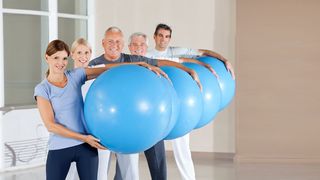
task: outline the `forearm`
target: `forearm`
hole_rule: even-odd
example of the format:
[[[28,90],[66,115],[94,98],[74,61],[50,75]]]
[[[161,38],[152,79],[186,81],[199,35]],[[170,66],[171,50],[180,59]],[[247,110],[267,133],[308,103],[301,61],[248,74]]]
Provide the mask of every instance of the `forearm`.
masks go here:
[[[210,50],[200,49],[199,50],[200,54],[203,56],[209,56],[214,57],[225,63],[228,61],[228,60],[221,55],[215,52]]]
[[[179,62],[182,63],[186,62],[195,63],[200,65],[204,65],[202,66],[206,65],[206,64],[200,61],[195,59],[185,58],[179,58]]]
[[[105,64],[105,66],[104,67],[92,68],[85,68],[86,74],[87,76],[87,80],[93,79],[100,75],[101,74],[105,71],[117,66],[128,64],[133,64],[137,65],[146,64],[143,62],[128,62],[124,63],[119,63]]]
[[[65,137],[79,140],[85,142],[86,135],[81,134],[73,131],[65,127],[64,126],[57,123],[53,123],[48,126],[50,127],[47,127],[48,131],[55,134]]]
[[[185,71],[190,74],[193,74],[194,72],[195,71],[179,63],[172,61],[164,60],[160,60],[159,58],[158,62],[158,66],[173,66],[183,70],[184,71]]]

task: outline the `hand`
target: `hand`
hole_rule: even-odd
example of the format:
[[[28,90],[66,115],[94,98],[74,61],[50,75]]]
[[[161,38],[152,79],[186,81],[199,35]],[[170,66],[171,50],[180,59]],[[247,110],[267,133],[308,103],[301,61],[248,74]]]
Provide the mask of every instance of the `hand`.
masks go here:
[[[233,79],[235,80],[235,74],[232,66],[230,62],[228,61],[224,61],[224,63],[227,69],[231,74]]]
[[[95,148],[105,150],[107,149],[99,143],[100,141],[100,140],[96,138],[91,135],[85,135],[84,140],[84,142],[88,143],[89,145]]]
[[[214,74],[217,79],[219,78],[219,77],[215,70],[208,64],[204,63],[203,66],[205,67]]]
[[[171,80],[167,77],[169,76],[158,67],[150,65],[144,62],[141,63],[137,65],[139,65],[144,67],[147,68],[155,73],[159,76],[161,76],[161,75],[165,77],[166,79]]]
[[[199,87],[199,88],[202,93],[202,85],[199,78],[197,74],[193,69],[190,73],[189,71],[190,76],[194,79]]]

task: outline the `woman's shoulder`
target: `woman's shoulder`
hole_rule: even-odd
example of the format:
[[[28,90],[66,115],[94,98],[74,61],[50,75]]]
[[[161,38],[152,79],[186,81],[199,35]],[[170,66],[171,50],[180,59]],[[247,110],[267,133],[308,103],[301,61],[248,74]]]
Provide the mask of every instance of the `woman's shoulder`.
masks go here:
[[[65,74],[68,76],[74,77],[75,76],[79,76],[80,74],[80,76],[84,74],[85,74],[85,68],[81,67],[80,68],[76,68],[65,71]]]

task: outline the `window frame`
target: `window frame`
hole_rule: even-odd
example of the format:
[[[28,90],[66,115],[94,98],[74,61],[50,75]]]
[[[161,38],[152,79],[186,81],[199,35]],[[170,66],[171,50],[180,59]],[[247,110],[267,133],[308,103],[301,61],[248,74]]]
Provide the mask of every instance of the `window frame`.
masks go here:
[[[58,0],[48,0],[48,11],[26,10],[21,9],[17,9],[3,8],[3,0],[0,0],[0,108],[3,108],[5,105],[5,94],[4,89],[5,91],[4,66],[4,38],[3,15],[6,14],[32,15],[37,16],[43,16],[48,17],[49,30],[48,35],[49,42],[53,40],[58,38],[58,18],[81,19],[87,21],[87,38],[88,42],[91,42],[92,52],[95,52],[94,41],[95,43],[95,35],[94,37],[95,28],[94,19],[95,21],[94,12],[94,1],[90,0],[87,0],[87,15],[68,14],[64,13],[58,13]]]

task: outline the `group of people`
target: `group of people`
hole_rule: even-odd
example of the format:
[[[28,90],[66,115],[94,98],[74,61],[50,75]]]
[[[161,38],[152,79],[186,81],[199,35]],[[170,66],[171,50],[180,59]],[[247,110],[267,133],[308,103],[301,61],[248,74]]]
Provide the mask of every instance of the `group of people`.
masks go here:
[[[134,33],[130,36],[128,45],[131,55],[123,53],[124,43],[124,39],[122,31],[116,27],[111,27],[106,30],[102,41],[102,45],[104,49],[104,54],[90,61],[92,50],[89,44],[86,40],[81,38],[76,40],[72,45],[70,51],[67,44],[60,40],[55,40],[49,43],[46,51],[45,58],[49,68],[45,79],[35,87],[34,95],[42,119],[46,127],[50,133],[49,144],[49,149],[46,166],[46,176],[47,180],[72,180],[80,178],[82,180],[106,180],[110,161],[111,153],[107,148],[100,144],[98,139],[88,133],[84,119],[83,108],[83,98],[89,85],[86,81],[95,78],[105,71],[113,67],[125,64],[136,64],[147,68],[156,73],[167,77],[165,73],[158,68],[160,66],[174,66],[183,70],[190,74],[197,83],[201,90],[201,83],[195,71],[186,67],[181,64],[183,62],[190,62],[197,63],[204,66],[217,76],[214,70],[209,65],[193,59],[198,56],[212,56],[217,58],[223,62],[234,78],[234,73],[231,63],[218,53],[209,50],[174,47],[169,46],[172,34],[172,30],[167,24],[159,24],[156,28],[153,36],[155,41],[155,49],[148,48],[148,41],[147,36],[143,33]],[[173,140],[171,140],[175,159],[180,173],[183,180],[195,180],[195,172],[190,150],[189,145],[189,134]],[[167,174],[165,148],[163,140],[144,152],[147,160],[151,177],[154,180],[167,180]],[[116,173],[114,177],[115,180],[139,180],[139,175],[138,162],[139,154],[124,154],[116,153]],[[74,69],[70,70],[66,70],[68,62],[67,59],[70,54],[74,62]]]

